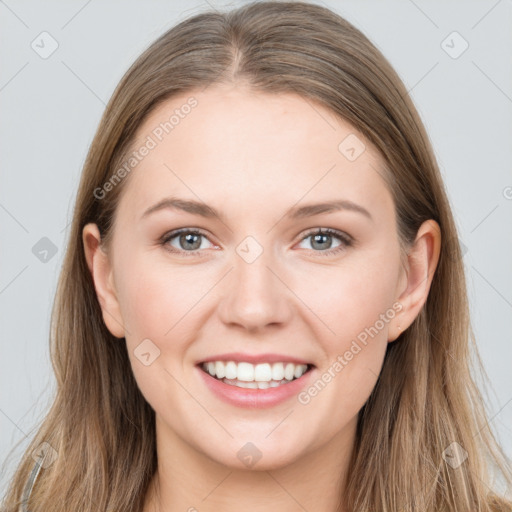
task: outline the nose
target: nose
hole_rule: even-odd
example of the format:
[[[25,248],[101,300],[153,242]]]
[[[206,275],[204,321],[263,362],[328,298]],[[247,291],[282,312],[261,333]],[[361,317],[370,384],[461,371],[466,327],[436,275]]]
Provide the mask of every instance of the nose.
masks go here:
[[[292,300],[293,294],[287,286],[286,281],[277,268],[276,261],[268,256],[269,251],[264,251],[256,260],[249,263],[237,254],[234,255],[233,263],[234,267],[224,284],[224,291],[219,309],[219,314],[223,322],[228,325],[237,325],[249,331],[257,331],[271,325],[277,326],[286,323],[291,317],[293,306]]]

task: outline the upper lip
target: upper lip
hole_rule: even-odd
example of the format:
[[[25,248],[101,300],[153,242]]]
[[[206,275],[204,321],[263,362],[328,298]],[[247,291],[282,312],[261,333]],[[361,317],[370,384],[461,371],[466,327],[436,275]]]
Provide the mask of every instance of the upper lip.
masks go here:
[[[206,362],[223,361],[246,362],[254,364],[261,363],[268,363],[270,364],[279,362],[310,365],[310,366],[314,366],[312,363],[300,358],[283,354],[268,353],[258,354],[247,354],[236,352],[238,353],[227,353],[214,355],[201,360],[198,364],[201,364]]]

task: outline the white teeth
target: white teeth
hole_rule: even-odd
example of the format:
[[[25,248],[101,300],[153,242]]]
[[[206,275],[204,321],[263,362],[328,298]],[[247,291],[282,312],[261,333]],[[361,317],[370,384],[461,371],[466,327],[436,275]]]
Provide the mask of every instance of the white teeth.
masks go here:
[[[299,366],[295,366],[294,371],[294,375],[293,373],[294,378],[298,378],[305,372],[303,372],[301,367]]]
[[[272,365],[272,380],[279,381],[283,379],[284,377],[284,367],[283,363],[276,363]]]
[[[272,378],[272,372],[270,364],[266,363],[262,363],[264,364],[258,364],[255,366],[254,375],[254,380],[264,382],[268,382],[273,379]]]
[[[246,388],[257,389],[258,387],[258,385],[255,381],[249,382],[236,381],[232,384],[238,387]]]
[[[271,388],[278,387],[285,384],[289,382],[285,378],[280,381],[260,382],[252,381],[254,382],[245,382],[237,380],[227,379],[225,378],[221,381],[232,386],[243,388],[260,389],[266,389]]]
[[[290,380],[292,380],[294,377],[295,369],[295,365],[291,364],[293,363],[288,363],[285,368],[284,373],[284,375],[285,379]]]
[[[215,365],[215,374],[217,378],[221,379],[225,377],[225,365],[220,362],[216,362]]]
[[[237,365],[235,362],[231,361],[225,365],[226,370],[225,371],[225,377],[228,379],[236,379],[237,377]]]
[[[296,365],[292,363],[279,362],[274,364],[262,363],[254,365],[247,362],[239,362],[238,364],[233,361],[211,361],[202,365],[203,369],[213,376],[220,380],[225,379],[239,381],[241,387],[246,387],[264,389],[278,386],[283,379],[290,381],[295,378],[299,378],[307,371],[307,365]],[[252,384],[249,386],[242,385],[243,383]],[[265,386],[260,386],[260,384],[268,384]]]
[[[254,381],[254,365],[244,362],[239,362],[237,369],[237,379],[241,381],[245,381],[247,382]],[[218,362],[215,364],[223,364],[222,362]]]

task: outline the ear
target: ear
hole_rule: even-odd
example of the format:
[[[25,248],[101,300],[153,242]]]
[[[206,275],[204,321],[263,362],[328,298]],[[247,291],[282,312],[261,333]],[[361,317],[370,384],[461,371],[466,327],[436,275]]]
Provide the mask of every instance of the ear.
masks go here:
[[[402,310],[393,319],[390,326],[388,341],[392,342],[411,325],[420,312],[427,299],[434,274],[438,263],[441,244],[441,231],[437,222],[430,218],[420,226],[414,243],[408,252],[406,269],[402,267],[400,281],[397,290],[398,296],[397,300],[402,306]]]
[[[123,338],[125,335],[125,331],[120,308],[114,284],[112,268],[111,263],[107,254],[104,250],[101,244],[101,236],[97,225],[93,223],[89,223],[84,228],[82,234],[85,255],[88,267],[91,273],[99,303],[101,307],[104,321],[108,329],[112,335],[118,338]]]

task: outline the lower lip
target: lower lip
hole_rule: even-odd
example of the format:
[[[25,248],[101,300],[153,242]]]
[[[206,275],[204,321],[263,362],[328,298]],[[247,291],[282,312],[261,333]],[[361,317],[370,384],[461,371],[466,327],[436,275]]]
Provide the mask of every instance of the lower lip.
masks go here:
[[[225,402],[238,407],[253,408],[257,409],[271,407],[281,403],[298,394],[308,383],[315,368],[312,368],[300,377],[280,386],[266,389],[258,389],[240,388],[236,386],[227,384],[217,379],[204,371],[200,367],[196,366],[197,369],[208,388],[218,397]]]

